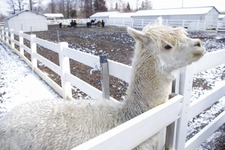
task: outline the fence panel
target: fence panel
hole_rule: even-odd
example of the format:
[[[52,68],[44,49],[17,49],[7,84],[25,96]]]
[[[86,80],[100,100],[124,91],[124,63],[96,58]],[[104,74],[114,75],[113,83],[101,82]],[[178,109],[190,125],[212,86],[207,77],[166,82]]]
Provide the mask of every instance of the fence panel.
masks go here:
[[[194,101],[194,102],[191,103],[190,108],[191,110],[189,116],[189,120],[191,119],[200,113],[204,110],[208,108],[212,105],[222,97],[225,95],[225,83],[222,83],[222,84],[214,88],[213,90],[199,98],[199,99]]]
[[[218,128],[224,124],[225,116],[225,111],[223,112],[219,115],[211,122],[205,127],[200,131],[193,137],[185,143],[185,150],[193,150],[199,147],[201,143],[202,143],[215,132]]]
[[[180,117],[180,112],[182,108],[182,101],[183,97],[179,95],[169,101],[144,113],[139,116],[134,118],[119,126],[83,144],[77,147],[72,149],[73,150],[86,150],[90,149],[95,150],[114,150],[118,149],[129,150],[135,147],[143,142],[164,128],[175,120]],[[152,120],[154,120],[154,124],[153,122]]]
[[[69,48],[64,48],[64,55],[74,60],[84,64],[93,68],[99,68],[100,63],[99,62],[99,57],[97,56],[95,56],[91,54],[86,53],[76,50]]]
[[[127,82],[128,83],[130,82],[132,67],[121,63],[110,60],[108,60],[109,66],[109,74],[122,80]]]
[[[58,44],[58,43],[49,42],[49,41],[41,39],[36,37],[35,39],[34,37],[34,42],[39,45],[50,50],[54,52],[59,53],[60,49],[59,45]]]
[[[185,146],[185,149],[190,149],[190,150],[194,147],[196,148],[207,138],[206,135],[209,137],[209,135],[213,133],[215,130],[212,132],[204,129],[204,128],[189,141],[189,139],[185,144],[185,138],[181,138],[185,136],[186,136],[186,129],[189,118],[190,119],[201,112],[209,107],[215,102],[219,100],[223,95],[224,97],[225,89],[225,83],[216,88],[208,94],[199,99],[194,101],[195,102],[190,103],[191,98],[190,95],[192,90],[193,76],[196,73],[198,73],[217,66],[224,63],[225,50],[221,50],[221,51],[212,52],[208,53],[201,59],[197,62],[192,64],[192,65],[186,67],[186,70],[181,72],[181,77],[180,92],[184,97],[184,105],[182,111],[182,115],[178,122],[176,141],[176,148],[174,149],[183,149]],[[215,124],[206,126],[205,128],[216,129],[219,127],[216,123],[218,123],[221,125],[222,118],[221,120],[220,118],[218,122],[216,119],[213,121]],[[206,63],[208,62],[213,62],[211,63]]]

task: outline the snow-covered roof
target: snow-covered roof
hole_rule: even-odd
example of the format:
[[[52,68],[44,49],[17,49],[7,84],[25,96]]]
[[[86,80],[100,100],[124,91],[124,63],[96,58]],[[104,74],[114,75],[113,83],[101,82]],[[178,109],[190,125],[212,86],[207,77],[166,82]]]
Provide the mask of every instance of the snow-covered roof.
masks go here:
[[[30,12],[35,14],[38,15],[45,16],[38,13],[28,10],[23,10],[25,11],[22,11],[10,16],[3,20],[8,20],[21,14],[25,12]]]
[[[225,18],[225,14],[221,14],[217,17],[220,19],[221,19]]]
[[[208,7],[195,7],[179,8],[162,9],[145,10],[140,10],[136,12],[133,16],[153,16],[170,15],[186,15],[203,14],[207,14],[210,10],[215,9],[217,11],[218,11],[215,7],[211,6],[206,6]]]
[[[116,13],[118,14],[113,14],[108,17],[110,18],[128,18],[134,15],[136,13]]]
[[[63,14],[59,13],[45,13],[44,16],[48,17],[46,18],[51,18],[62,17],[63,18],[64,17]]]
[[[108,17],[112,15],[120,14],[121,13],[117,11],[113,11],[111,12],[99,12],[92,15],[89,17]]]

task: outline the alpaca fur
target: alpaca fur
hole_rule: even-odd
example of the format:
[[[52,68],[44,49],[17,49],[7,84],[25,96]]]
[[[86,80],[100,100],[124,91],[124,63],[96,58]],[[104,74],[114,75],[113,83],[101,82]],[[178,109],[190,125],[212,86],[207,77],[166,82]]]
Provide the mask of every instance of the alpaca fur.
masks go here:
[[[15,108],[6,115],[0,122],[0,150],[63,150],[70,149],[95,137],[137,116],[146,111],[163,103],[167,100],[171,90],[171,85],[173,78],[172,71],[190,64],[195,61],[199,60],[204,54],[204,49],[202,48],[199,40],[188,38],[187,34],[183,28],[173,28],[157,23],[154,25],[148,25],[141,31],[130,28],[127,29],[128,33],[134,38],[136,42],[134,58],[132,64],[132,71],[131,80],[127,92],[126,99],[122,102],[117,103],[109,100],[101,100],[97,101],[91,100],[78,100],[74,101],[56,100],[42,100],[23,104]],[[133,149],[157,150],[162,148],[164,143],[161,144],[157,133],[155,136]]]

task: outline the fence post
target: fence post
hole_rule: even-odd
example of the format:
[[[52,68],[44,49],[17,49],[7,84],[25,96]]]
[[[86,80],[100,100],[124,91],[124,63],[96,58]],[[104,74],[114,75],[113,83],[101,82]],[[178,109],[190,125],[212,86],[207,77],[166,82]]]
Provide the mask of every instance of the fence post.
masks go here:
[[[185,25],[185,20],[183,20],[182,22],[182,26],[184,29]]]
[[[197,29],[199,32],[200,28],[200,20],[198,20]]]
[[[167,125],[166,132],[166,137],[165,146],[165,150],[175,150],[175,146],[176,132],[176,128],[177,122],[175,122],[171,123],[168,127]]]
[[[67,81],[66,77],[66,73],[70,73],[70,66],[69,57],[66,57],[64,54],[64,48],[68,48],[68,43],[66,42],[60,42],[59,45],[60,49],[59,54],[59,60],[61,71],[61,84],[63,92],[63,97],[64,99],[68,99],[72,98],[72,91],[71,84]]]
[[[13,31],[15,30],[11,29],[10,30],[10,35],[11,45],[14,49],[15,47],[15,45],[13,39],[14,41],[14,36]]]
[[[102,89],[103,97],[104,99],[108,99],[110,98],[109,85],[109,69],[108,65],[107,56],[106,54],[102,54],[101,56],[100,54],[100,58],[101,74],[101,81]]]
[[[0,35],[0,39],[2,39],[2,33],[3,27],[1,27]]]
[[[24,50],[22,46],[20,46],[24,44],[24,39],[22,35],[23,31],[19,31],[19,41],[20,45],[19,46],[19,50],[21,55],[24,56]]]
[[[10,29],[6,28],[6,33],[5,37],[6,39],[6,43],[9,44],[9,30]]]
[[[57,31],[57,36],[58,44],[60,41],[60,35],[58,29]]]
[[[35,37],[36,39],[36,35],[35,34],[31,34],[30,37],[30,43],[31,55],[32,69],[33,70],[35,68],[37,68],[37,57],[36,59],[35,55],[37,52],[37,46],[35,42],[34,41]]]
[[[184,96],[183,103],[183,108],[181,113],[181,117],[178,119],[177,124],[176,138],[175,149],[178,150],[182,150],[185,148],[185,144],[187,132],[188,116],[190,104],[191,94],[192,90],[193,76],[193,69],[192,65],[188,65],[190,66],[185,67],[185,69],[181,71],[180,82],[180,89],[179,93]]]
[[[4,36],[4,27],[1,27],[1,31],[0,35],[1,35],[0,37],[3,41],[4,39],[3,40]]]

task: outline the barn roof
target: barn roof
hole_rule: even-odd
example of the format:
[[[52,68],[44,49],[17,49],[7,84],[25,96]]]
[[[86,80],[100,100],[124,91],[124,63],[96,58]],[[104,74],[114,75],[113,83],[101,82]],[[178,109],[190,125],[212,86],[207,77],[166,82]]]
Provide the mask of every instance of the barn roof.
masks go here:
[[[26,10],[22,11],[10,16],[3,20],[8,20],[23,13],[26,12],[30,12],[35,14],[40,15],[44,17],[45,17],[45,16],[35,12],[29,10]]]
[[[186,15],[203,14],[207,14],[210,10],[214,9],[219,13],[217,9],[215,7],[211,6],[208,6],[204,7],[194,7],[178,8],[162,9],[145,10],[141,10],[137,11],[134,15],[131,16],[153,16],[170,15]]]
[[[64,17],[63,14],[59,13],[46,13],[43,15],[49,18],[62,17]]]
[[[113,14],[108,17],[110,18],[127,18],[132,16],[136,13],[115,13],[117,14]]]
[[[110,17],[111,15],[120,14],[118,11],[114,11],[110,12],[98,12],[90,16],[91,17]]]
[[[217,17],[220,19],[221,19],[225,18],[225,14],[221,14]]]

